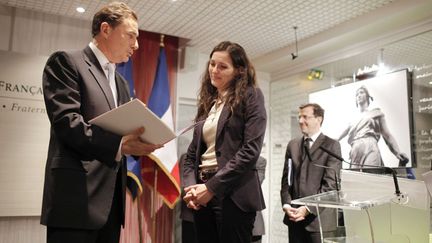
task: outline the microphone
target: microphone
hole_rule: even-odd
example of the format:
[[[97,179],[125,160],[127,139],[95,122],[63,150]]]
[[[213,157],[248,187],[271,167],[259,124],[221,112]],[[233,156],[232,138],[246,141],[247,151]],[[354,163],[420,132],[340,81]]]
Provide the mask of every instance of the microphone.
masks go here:
[[[387,173],[391,173],[393,177],[394,186],[395,188],[395,193],[397,197],[401,196],[401,192],[400,192],[397,178],[397,174],[395,170],[389,167],[384,166],[366,165],[364,166],[366,167],[373,168],[377,168],[384,169],[384,172]],[[352,166],[353,164],[345,160],[340,156],[336,154],[328,149],[321,145],[321,146],[318,147],[328,154],[339,160]],[[359,168],[360,171],[363,168]]]
[[[311,158],[311,156],[307,142],[304,142],[303,145],[307,156],[312,165],[314,165],[314,166],[326,169],[329,169],[333,171],[335,175],[336,183],[336,190],[339,194],[340,188],[340,177],[339,179],[338,174],[336,170],[336,169],[333,168],[328,166],[318,164],[313,162]]]

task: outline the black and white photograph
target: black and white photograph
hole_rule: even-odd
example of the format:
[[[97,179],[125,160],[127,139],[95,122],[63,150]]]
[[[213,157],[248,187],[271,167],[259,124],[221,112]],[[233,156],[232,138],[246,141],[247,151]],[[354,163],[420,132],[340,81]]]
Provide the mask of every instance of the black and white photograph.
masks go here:
[[[344,168],[358,168],[366,166],[407,167],[412,167],[410,139],[410,121],[408,109],[408,88],[407,70],[402,70],[361,81],[312,93],[309,95],[310,102],[320,103],[326,111],[322,131],[341,143],[342,157],[351,164],[344,163]]]

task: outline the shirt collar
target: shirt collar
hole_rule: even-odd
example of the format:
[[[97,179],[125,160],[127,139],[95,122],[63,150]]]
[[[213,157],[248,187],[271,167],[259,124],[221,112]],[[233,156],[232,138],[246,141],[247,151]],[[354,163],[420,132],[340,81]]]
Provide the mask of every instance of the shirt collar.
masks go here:
[[[100,64],[103,68],[106,68],[106,65],[110,63],[106,56],[103,53],[92,41],[91,43],[90,41],[89,46],[95,55]]]
[[[318,133],[313,134],[310,136],[308,137],[312,139],[312,142],[315,142],[318,137],[321,133],[321,131],[316,132]]]

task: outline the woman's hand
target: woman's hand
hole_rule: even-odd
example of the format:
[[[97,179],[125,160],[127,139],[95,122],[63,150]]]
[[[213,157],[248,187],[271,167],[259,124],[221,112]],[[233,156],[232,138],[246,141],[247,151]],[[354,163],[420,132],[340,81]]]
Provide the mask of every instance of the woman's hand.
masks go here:
[[[206,206],[209,201],[214,197],[213,193],[208,190],[205,184],[197,184],[185,188],[186,195],[185,195],[184,199],[188,204],[191,200],[197,206]]]
[[[199,210],[201,206],[194,201],[196,198],[196,194],[195,189],[191,187],[186,187],[188,188],[185,188],[186,195],[183,198],[184,202],[185,201],[188,208],[191,208],[195,210]]]

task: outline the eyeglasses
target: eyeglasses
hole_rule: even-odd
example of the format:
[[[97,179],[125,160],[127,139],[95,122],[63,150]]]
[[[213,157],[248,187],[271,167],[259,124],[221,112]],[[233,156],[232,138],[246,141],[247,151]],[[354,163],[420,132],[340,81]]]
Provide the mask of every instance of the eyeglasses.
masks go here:
[[[316,118],[316,116],[312,116],[300,115],[301,116],[297,116],[299,117],[297,118],[299,122],[301,119],[305,120],[309,120],[313,118]]]

